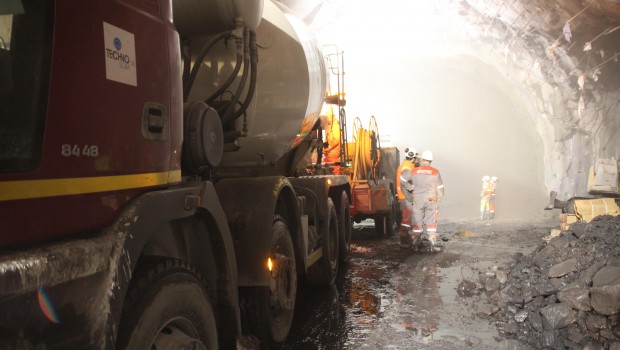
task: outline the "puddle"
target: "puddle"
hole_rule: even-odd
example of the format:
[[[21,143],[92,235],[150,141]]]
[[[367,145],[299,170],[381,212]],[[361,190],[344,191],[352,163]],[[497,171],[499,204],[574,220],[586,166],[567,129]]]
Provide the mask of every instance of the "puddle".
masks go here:
[[[458,232],[446,244],[444,251],[437,254],[415,254],[399,248],[397,237],[377,237],[373,228],[357,224],[353,239],[351,258],[344,273],[339,276],[334,287],[323,289],[309,289],[299,293],[294,322],[288,341],[284,344],[283,349],[353,349],[357,350],[374,349],[460,349],[464,348],[493,349],[504,346],[497,342],[498,333],[491,321],[476,315],[474,311],[481,299],[473,293],[472,285],[468,284],[469,292],[459,296],[456,289],[464,280],[473,283],[479,280],[480,274],[508,260],[517,251],[531,250],[538,242],[532,243],[528,241],[527,232],[512,231],[512,236],[498,231],[493,227],[472,236],[460,232],[474,232],[454,226],[451,232]]]

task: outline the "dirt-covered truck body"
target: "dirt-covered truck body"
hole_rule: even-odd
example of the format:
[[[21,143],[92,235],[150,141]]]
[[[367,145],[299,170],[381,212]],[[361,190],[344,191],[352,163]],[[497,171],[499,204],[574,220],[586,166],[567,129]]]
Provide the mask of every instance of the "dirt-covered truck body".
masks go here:
[[[350,234],[349,186],[345,176],[298,176],[299,163],[321,144],[318,117],[325,95],[325,69],[321,52],[303,25],[282,6],[269,1],[199,0],[103,0],[94,2],[71,0],[10,0],[0,6],[0,278],[0,348],[48,348],[151,349],[200,343],[206,348],[233,348],[242,335],[257,336],[265,346],[285,340],[292,320],[298,279],[305,279],[310,286],[332,284],[340,262],[346,256]]]

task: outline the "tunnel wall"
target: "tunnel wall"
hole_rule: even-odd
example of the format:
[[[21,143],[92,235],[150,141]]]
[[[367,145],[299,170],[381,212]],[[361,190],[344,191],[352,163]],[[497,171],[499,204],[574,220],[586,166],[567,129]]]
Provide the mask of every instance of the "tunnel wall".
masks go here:
[[[567,199],[576,196],[587,196],[587,178],[590,167],[596,158],[620,158],[620,90],[617,79],[598,79],[604,74],[614,75],[614,70],[603,71],[595,75],[589,71],[584,72],[577,67],[577,60],[566,53],[563,49],[556,47],[549,51],[553,41],[540,34],[531,34],[511,43],[505,40],[506,27],[500,25],[475,39],[479,42],[478,50],[471,53],[497,67],[514,85],[525,105],[526,113],[533,121],[544,145],[544,183],[549,191],[558,191],[558,199]],[[583,89],[579,83],[579,78],[584,75]]]

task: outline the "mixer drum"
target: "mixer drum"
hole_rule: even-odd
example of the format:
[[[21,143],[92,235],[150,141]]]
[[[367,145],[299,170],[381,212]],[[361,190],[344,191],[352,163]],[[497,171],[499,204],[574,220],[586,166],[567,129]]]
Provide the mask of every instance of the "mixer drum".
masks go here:
[[[274,162],[297,145],[305,133],[309,132],[316,122],[323,103],[327,76],[323,56],[314,38],[302,21],[289,13],[287,9],[266,1],[262,21],[256,32],[259,47],[258,76],[256,91],[252,105],[248,112],[248,135],[237,140],[241,147],[237,152],[225,152],[221,165],[224,167],[241,163],[259,161]],[[237,130],[241,130],[242,117],[237,122]]]
[[[186,37],[198,34],[205,35],[214,34],[235,28],[235,18],[241,18],[245,27],[251,30],[255,30],[258,26],[260,22],[263,9],[263,0],[173,0],[173,7],[174,23],[181,37]]]

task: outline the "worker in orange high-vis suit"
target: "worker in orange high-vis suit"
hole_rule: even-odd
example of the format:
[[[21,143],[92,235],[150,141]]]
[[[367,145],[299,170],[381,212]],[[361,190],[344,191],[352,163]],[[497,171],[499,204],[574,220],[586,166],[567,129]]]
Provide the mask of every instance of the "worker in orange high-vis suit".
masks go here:
[[[481,197],[480,208],[481,220],[490,219],[494,217],[495,210],[493,201],[494,201],[497,178],[495,176],[491,178],[486,174],[482,179],[482,184]]]
[[[480,195],[481,196],[480,205],[480,219],[483,220],[487,218],[489,209],[491,191],[490,193],[490,176],[486,175],[482,177],[482,187]]]
[[[326,133],[326,139],[325,146],[323,149],[323,162],[328,163],[336,163],[340,162],[341,144],[341,130],[338,119],[335,116],[332,107],[327,107],[320,117],[323,129]],[[330,167],[334,174],[340,174],[340,164],[331,164]]]
[[[414,240],[422,235],[424,226],[425,226],[430,244],[430,250],[433,252],[442,250],[437,241],[437,226],[438,206],[444,195],[444,186],[439,171],[430,165],[433,160],[433,153],[429,150],[425,150],[421,156],[421,165],[413,169],[412,173],[413,195],[413,224],[412,237]]]
[[[412,170],[414,169],[418,154],[416,150],[412,148],[405,148],[405,158],[397,169],[396,176],[396,185],[397,195],[401,216],[401,222],[399,228],[400,243],[401,247],[406,248],[410,246],[411,242],[409,234],[412,228],[412,223],[411,218],[413,207],[413,187],[410,176]],[[408,173],[406,180],[403,180],[403,173]]]
[[[490,214],[490,219],[494,219],[495,213],[495,208],[494,203],[496,194],[497,182],[498,178],[496,176],[492,176],[490,180],[490,185],[492,193],[490,200],[489,210]]]

